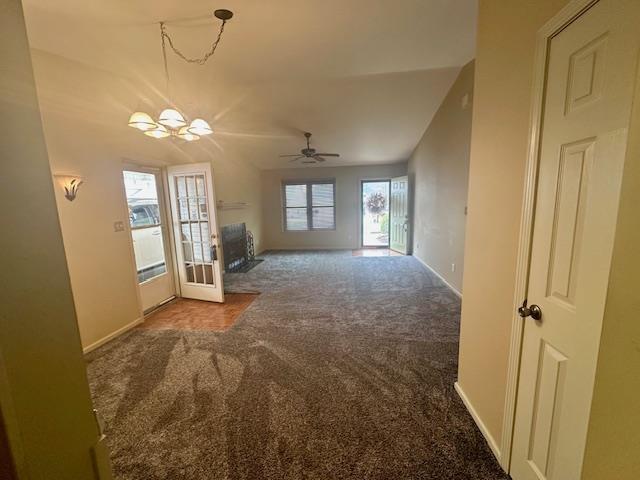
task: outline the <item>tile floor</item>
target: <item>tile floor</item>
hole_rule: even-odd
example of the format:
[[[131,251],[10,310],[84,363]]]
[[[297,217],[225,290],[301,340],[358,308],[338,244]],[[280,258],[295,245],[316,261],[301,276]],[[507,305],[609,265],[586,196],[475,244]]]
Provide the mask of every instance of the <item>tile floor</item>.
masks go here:
[[[225,300],[223,304],[190,299],[179,298],[151,313],[138,328],[145,329],[167,329],[213,331],[224,331],[231,327],[240,315],[256,298],[257,294],[238,293],[238,294],[225,294]]]

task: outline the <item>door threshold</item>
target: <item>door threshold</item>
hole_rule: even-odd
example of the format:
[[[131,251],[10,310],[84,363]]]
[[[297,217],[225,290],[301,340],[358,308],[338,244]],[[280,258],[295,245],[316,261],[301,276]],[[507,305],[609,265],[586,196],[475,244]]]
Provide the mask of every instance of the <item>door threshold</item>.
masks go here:
[[[174,295],[157,304],[144,311],[143,314],[145,317],[171,302],[177,298],[177,297],[178,296]]]

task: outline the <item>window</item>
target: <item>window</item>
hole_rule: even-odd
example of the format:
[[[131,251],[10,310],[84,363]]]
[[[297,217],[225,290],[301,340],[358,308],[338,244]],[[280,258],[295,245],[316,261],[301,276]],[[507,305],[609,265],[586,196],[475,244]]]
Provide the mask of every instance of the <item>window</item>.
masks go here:
[[[331,230],[335,229],[335,180],[326,180],[322,181],[289,181],[283,183],[284,229],[288,231]]]

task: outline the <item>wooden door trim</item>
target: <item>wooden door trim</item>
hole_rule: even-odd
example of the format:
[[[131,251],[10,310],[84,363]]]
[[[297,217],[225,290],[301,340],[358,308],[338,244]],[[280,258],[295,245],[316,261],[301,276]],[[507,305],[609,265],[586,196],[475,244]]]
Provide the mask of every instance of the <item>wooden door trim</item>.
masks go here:
[[[534,62],[534,71],[528,141],[527,158],[524,183],[515,280],[507,377],[500,450],[498,457],[499,463],[505,471],[510,472],[517,393],[524,326],[524,321],[517,313],[517,309],[525,298],[527,293],[537,186],[537,177],[543,108],[549,48],[552,38],[600,0],[572,0],[537,32]]]

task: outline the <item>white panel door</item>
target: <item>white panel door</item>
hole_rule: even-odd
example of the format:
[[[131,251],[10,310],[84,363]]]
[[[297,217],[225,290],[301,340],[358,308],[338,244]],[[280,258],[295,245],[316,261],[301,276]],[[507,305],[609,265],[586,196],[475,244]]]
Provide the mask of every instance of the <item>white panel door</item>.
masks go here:
[[[390,248],[395,251],[406,254],[408,250],[408,230],[409,226],[408,209],[408,200],[409,196],[408,177],[404,176],[391,179],[390,212]]]
[[[640,41],[640,3],[636,0],[601,0],[552,38],[550,44],[539,159],[539,173],[527,300],[541,308],[542,318],[538,321],[529,316],[525,321],[510,475],[515,480],[580,480],[615,230],[636,64]]]
[[[179,280],[181,297],[217,302],[224,302],[224,292],[222,280],[222,271],[219,258],[218,229],[212,171],[209,163],[178,165],[167,169]]]

